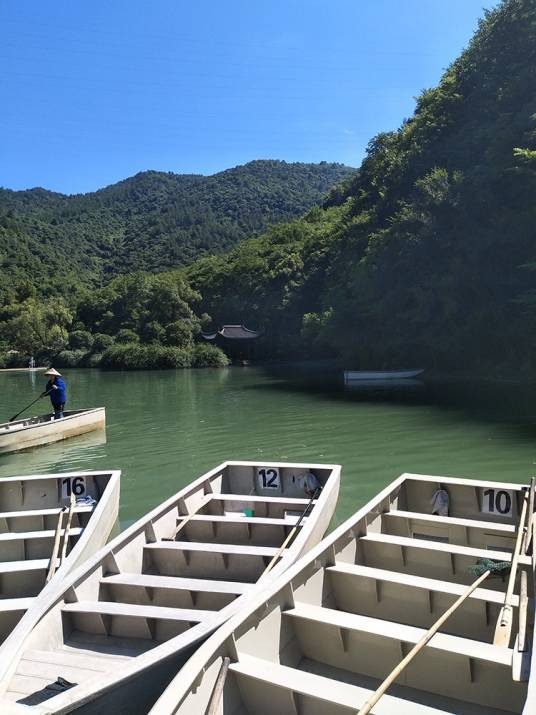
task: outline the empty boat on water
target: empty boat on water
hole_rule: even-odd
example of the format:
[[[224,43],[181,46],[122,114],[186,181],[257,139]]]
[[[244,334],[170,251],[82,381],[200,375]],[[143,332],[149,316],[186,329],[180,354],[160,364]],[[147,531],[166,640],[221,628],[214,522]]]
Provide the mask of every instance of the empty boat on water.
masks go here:
[[[414,379],[423,373],[425,369],[411,369],[409,370],[373,371],[362,371],[344,370],[344,379],[345,385],[354,381],[378,381]]]
[[[0,642],[6,638],[27,610],[31,608],[49,580],[49,588],[96,551],[105,543],[117,519],[119,500],[119,471],[102,472],[81,472],[0,478]]]
[[[534,496],[524,485],[404,474],[331,534],[260,595],[251,600],[247,610],[234,617],[196,651],[151,711],[152,715],[340,715],[373,713],[377,715],[533,715],[536,711],[536,663],[530,671],[534,623]],[[439,617],[456,603],[447,621]],[[505,579],[493,575],[499,568],[506,571]],[[474,570],[481,574],[476,589]]]
[[[95,430],[105,430],[105,407],[74,410],[64,412],[64,417],[60,419],[54,419],[52,414],[37,416],[0,424],[0,454],[10,452],[23,450],[83,434]]]
[[[0,650],[0,713],[19,712],[24,705],[36,713],[146,713],[181,665],[205,637],[247,604],[249,597],[268,584],[321,540],[333,515],[339,490],[340,467],[331,465],[280,463],[225,462],[193,482],[123,532],[63,582],[24,620]]]

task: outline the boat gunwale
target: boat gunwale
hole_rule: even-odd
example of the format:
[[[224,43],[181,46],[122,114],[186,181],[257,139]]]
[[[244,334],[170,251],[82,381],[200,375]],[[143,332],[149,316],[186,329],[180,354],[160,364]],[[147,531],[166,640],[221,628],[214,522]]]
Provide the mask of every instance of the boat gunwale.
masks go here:
[[[39,415],[22,419],[4,423],[0,423],[0,441],[2,436],[11,436],[15,434],[20,434],[27,430],[52,425],[55,421],[59,425],[64,423],[69,420],[85,415],[93,413],[102,412],[105,414],[105,406],[89,408],[82,408],[78,410],[69,410],[67,415],[56,421],[52,414],[44,415]],[[22,423],[32,419],[40,419],[49,416],[49,420],[27,424],[10,433],[10,427]]]
[[[24,650],[26,641],[33,629],[48,612],[57,606],[68,591],[101,566],[106,557],[114,553],[117,548],[145,531],[147,524],[157,517],[179,506],[180,500],[202,488],[205,483],[229,467],[235,466],[321,469],[329,473],[325,488],[331,480],[330,489],[324,488],[315,505],[319,518],[335,492],[334,511],[339,489],[341,466],[337,464],[297,462],[226,460],[188,484],[128,527],[55,585],[32,611],[28,611],[1,647],[2,662],[5,666],[0,665],[0,705]],[[216,613],[214,620],[203,622],[137,656],[121,668],[121,676],[118,680],[116,673],[100,673],[96,683],[90,680],[55,696],[43,703],[52,702],[55,713],[71,712],[74,703],[77,708],[94,699],[94,693],[101,693],[119,682],[124,683],[145,669],[179,653],[183,647],[194,645],[211,634],[216,627],[220,628],[251,596],[251,592],[247,592]],[[319,521],[320,518],[305,522],[289,550],[296,547],[297,555],[294,560],[299,560],[300,552]],[[294,563],[287,564],[289,557],[288,553],[283,555],[271,572],[263,577],[263,586],[268,586]],[[34,713],[45,713],[50,711],[34,705]],[[258,586],[258,581],[253,584],[253,590]],[[206,550],[210,550],[209,542]]]
[[[340,539],[348,535],[355,538],[352,532],[357,524],[407,481],[422,481],[436,483],[479,487],[488,486],[495,487],[507,484],[509,488],[517,491],[528,488],[526,484],[506,483],[489,480],[474,480],[470,478],[435,476],[404,472],[376,495],[292,565],[274,582],[269,583],[262,593],[253,595],[248,603],[247,613],[241,612],[234,615],[206,640],[196,650],[180,670],[180,689],[178,685],[178,675],[172,680],[156,702],[148,715],[166,715],[178,712],[180,706],[199,679],[200,673],[205,671],[211,662],[212,656],[216,657],[227,641],[233,637],[235,630],[260,609],[269,609],[270,601],[292,583],[294,579],[311,566],[315,567],[315,573],[326,567],[321,561],[321,557],[330,551]],[[533,679],[536,680],[536,658],[532,658]],[[529,702],[530,689],[527,693],[527,702]],[[536,682],[532,685],[536,692]],[[536,639],[536,628],[533,637]],[[258,619],[257,627],[262,619]],[[314,564],[318,559],[319,565]],[[536,701],[536,694],[532,696]]]

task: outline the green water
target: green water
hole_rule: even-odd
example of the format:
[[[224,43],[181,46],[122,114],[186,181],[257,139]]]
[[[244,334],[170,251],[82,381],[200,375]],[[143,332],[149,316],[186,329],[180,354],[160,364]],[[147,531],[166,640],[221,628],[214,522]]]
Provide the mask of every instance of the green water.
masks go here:
[[[273,460],[337,463],[342,465],[341,493],[335,521],[340,522],[401,473],[407,471],[434,474],[527,481],[536,465],[536,394],[516,384],[480,385],[471,382],[428,385],[405,390],[343,390],[340,375],[303,369],[271,371],[255,368],[229,368],[218,370],[107,373],[96,370],[65,370],[70,408],[106,405],[107,414],[106,442],[97,436],[80,437],[17,454],[0,455],[0,476],[80,470],[121,468],[122,474],[120,519],[123,527],[215,465],[226,459]],[[0,422],[7,419],[43,390],[45,378],[27,373],[0,373]],[[49,402],[42,400],[28,414],[47,413]]]

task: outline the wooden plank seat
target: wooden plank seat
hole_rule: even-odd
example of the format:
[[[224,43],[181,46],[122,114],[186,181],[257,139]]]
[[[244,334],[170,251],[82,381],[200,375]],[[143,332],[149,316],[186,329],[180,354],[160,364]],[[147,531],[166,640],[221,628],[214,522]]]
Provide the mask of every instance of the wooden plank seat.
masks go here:
[[[11,561],[0,562],[0,575],[3,575],[28,571],[32,571],[47,570],[50,563],[50,559],[31,559],[33,560]]]
[[[18,532],[14,532],[0,533],[0,547],[2,543],[24,540],[45,539],[54,539],[55,534],[55,530],[40,530],[42,531]],[[69,537],[80,536],[83,530],[81,527],[71,527],[69,531]],[[62,528],[61,532],[62,538],[66,530]]]
[[[128,617],[132,618],[155,619],[177,621],[185,621],[191,623],[201,622],[214,617],[214,613],[210,611],[204,611],[197,609],[188,609],[170,608],[155,606],[144,606],[128,603],[100,601],[83,601],[64,604],[61,610],[65,613],[90,614]]]
[[[61,508],[49,508],[47,509],[23,510],[3,512],[0,512],[0,520],[5,519],[27,518],[32,517],[42,517],[59,515]],[[79,514],[82,513],[91,513],[95,507],[93,506],[80,505],[73,508],[73,513]]]
[[[101,579],[101,584],[110,585],[133,586],[147,588],[158,588],[212,593],[215,592],[225,594],[240,595],[252,589],[253,585],[249,583],[213,580],[214,579],[197,579],[146,574],[124,573],[106,576]]]
[[[489,521],[483,521],[474,519],[454,517],[423,513],[392,509],[381,516],[387,520],[394,519],[402,519],[406,520],[427,522],[438,525],[457,526],[465,528],[484,530],[488,532],[494,532],[513,537],[516,533],[516,526],[512,524],[507,524]]]
[[[248,655],[240,654],[238,662],[230,664],[229,669],[239,682],[241,695],[247,708],[251,694],[251,706],[247,711],[267,715],[276,712],[280,715],[295,715],[298,710],[297,698],[302,698],[320,701],[322,706],[314,708],[314,712],[321,712],[325,715],[338,715],[346,710],[353,715],[362,707],[372,694],[379,681],[373,681],[369,687],[347,683],[333,678]],[[373,709],[373,715],[460,715],[459,702],[451,699],[429,695],[427,705],[411,698],[420,696],[414,689],[394,686],[392,690],[384,695]],[[468,704],[463,711],[469,715],[508,715],[504,710]],[[259,688],[265,689],[267,696],[261,700],[254,697]],[[258,710],[258,703],[263,701],[267,704],[263,710]],[[398,695],[403,691],[406,697]],[[369,682],[373,679],[363,678]]]
[[[194,541],[160,541],[146,544],[144,548],[143,571],[157,574],[201,579],[208,575],[213,579],[253,583],[257,581],[272,558],[279,550],[274,546],[259,546],[248,544],[202,542]]]
[[[305,508],[309,503],[310,500],[306,498],[282,497],[259,495],[240,495],[220,493],[220,494],[211,494],[211,500],[222,501],[263,503],[288,505],[294,508],[297,507],[301,507]],[[315,504],[317,500],[313,500],[313,504]]]
[[[18,598],[0,598],[0,612],[4,612],[8,611],[13,612],[20,612],[25,611],[31,606],[34,601],[34,597],[20,597]]]
[[[231,544],[219,544],[199,542],[177,541],[169,542],[159,541],[144,545],[144,550],[177,550],[191,552],[197,552],[216,553],[224,555],[237,555],[242,557],[253,556],[271,558],[277,553],[278,549],[274,547],[255,546]]]
[[[460,584],[398,572],[356,564],[337,562],[335,566],[327,567],[327,572],[334,575],[347,575],[359,578],[372,579],[429,591],[447,594],[457,598],[465,592],[466,586]],[[485,588],[478,588],[471,594],[470,598],[502,606],[504,602],[504,593]],[[519,604],[519,597],[514,594],[512,603],[516,608]]]
[[[284,612],[285,618],[313,622],[316,626],[331,627],[348,631],[364,633],[413,645],[418,642],[425,633],[425,629],[394,622],[303,603],[297,603],[295,607]],[[512,660],[512,653],[511,649],[439,632],[432,637],[425,648],[438,650],[472,659],[500,665],[510,668]]]
[[[365,565],[382,567],[398,571],[402,570],[422,576],[445,578],[447,574],[454,580],[464,583],[470,583],[475,579],[468,569],[480,559],[486,559],[502,562],[511,562],[512,556],[511,551],[498,551],[491,549],[484,549],[423,539],[416,539],[375,532],[370,532],[357,540],[359,555],[357,559]],[[504,590],[502,580],[492,577],[488,583],[489,587],[498,590]],[[521,555],[519,561],[521,566],[530,567],[531,556]]]
[[[210,500],[201,511],[202,514],[213,513],[223,514],[226,510],[231,511],[248,507],[253,509],[254,515],[267,517],[270,516],[282,517],[285,511],[294,511],[300,515],[310,503],[309,499],[298,497],[270,496],[258,495],[212,494]],[[317,501],[313,500],[313,506]]]
[[[295,515],[288,515],[284,518],[266,517],[255,517],[237,516],[229,514],[223,515],[208,515],[202,514],[189,517],[187,515],[178,517],[177,524],[188,518],[190,523],[201,522],[205,522],[219,524],[241,524],[254,525],[292,527],[297,523],[299,517]],[[306,523],[307,517],[302,520],[302,524]]]

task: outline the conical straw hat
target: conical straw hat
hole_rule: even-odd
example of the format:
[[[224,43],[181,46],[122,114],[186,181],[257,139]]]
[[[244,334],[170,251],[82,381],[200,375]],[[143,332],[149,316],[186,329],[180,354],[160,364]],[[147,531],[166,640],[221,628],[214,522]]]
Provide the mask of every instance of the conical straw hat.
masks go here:
[[[61,376],[61,372],[60,374],[55,368],[51,367],[44,373],[44,375],[55,376]]]

